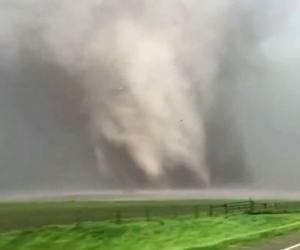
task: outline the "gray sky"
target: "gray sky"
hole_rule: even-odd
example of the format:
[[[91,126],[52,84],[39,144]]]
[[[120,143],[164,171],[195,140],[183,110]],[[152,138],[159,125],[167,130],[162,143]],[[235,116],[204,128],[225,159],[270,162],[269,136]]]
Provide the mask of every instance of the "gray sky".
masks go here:
[[[240,108],[239,118],[246,144],[248,162],[255,175],[255,185],[276,188],[294,188],[299,189],[298,179],[300,174],[299,164],[300,157],[299,153],[300,139],[299,127],[300,123],[299,111],[300,105],[300,90],[299,85],[300,75],[298,70],[300,63],[300,50],[299,43],[300,35],[297,28],[300,22],[300,3],[292,1],[281,2],[277,1],[266,1],[265,6],[260,6],[259,1],[253,1],[252,12],[255,17],[254,28],[254,39],[248,41],[241,36],[239,37],[248,47],[246,51],[242,48],[243,44],[237,47],[242,51],[239,56],[239,64],[236,69],[236,77],[239,82],[238,101]]]
[[[213,184],[230,187],[236,185],[245,188],[284,189],[299,189],[298,180],[300,173],[300,115],[300,75],[299,71],[300,61],[300,3],[296,1],[265,0],[209,1],[170,1],[154,4],[149,1],[95,1],[73,1],[0,0],[0,193],[47,191],[58,192],[74,190],[159,186],[163,188],[187,186],[186,183],[205,182],[210,174]],[[207,153],[210,159],[204,164]],[[144,92],[145,87],[152,85]]]

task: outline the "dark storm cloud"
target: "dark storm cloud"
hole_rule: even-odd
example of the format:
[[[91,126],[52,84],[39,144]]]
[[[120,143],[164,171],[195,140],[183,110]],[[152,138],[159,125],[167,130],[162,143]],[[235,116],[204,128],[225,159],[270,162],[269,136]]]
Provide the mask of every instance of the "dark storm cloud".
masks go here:
[[[38,1],[34,0],[14,1],[0,0],[0,185],[2,192],[32,192],[37,189],[57,191],[108,188],[199,187],[210,185],[240,185],[269,187],[280,180],[280,188],[293,187],[297,182],[296,175],[299,160],[297,148],[299,144],[297,111],[299,95],[297,67],[299,63],[299,36],[296,30],[300,21],[297,3],[277,1],[171,1],[95,1]]]

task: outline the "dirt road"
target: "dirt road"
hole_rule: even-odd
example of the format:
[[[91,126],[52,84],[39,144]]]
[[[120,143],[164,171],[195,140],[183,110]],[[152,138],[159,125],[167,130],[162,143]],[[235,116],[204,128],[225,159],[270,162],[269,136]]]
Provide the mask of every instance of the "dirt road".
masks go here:
[[[300,231],[298,231],[286,236],[280,236],[273,239],[268,240],[260,244],[256,245],[249,245],[244,247],[240,247],[239,249],[244,250],[300,250]]]

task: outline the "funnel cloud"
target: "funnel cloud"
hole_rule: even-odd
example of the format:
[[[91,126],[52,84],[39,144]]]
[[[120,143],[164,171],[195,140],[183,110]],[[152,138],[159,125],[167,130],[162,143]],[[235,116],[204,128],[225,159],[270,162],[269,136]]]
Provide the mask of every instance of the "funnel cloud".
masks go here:
[[[0,0],[0,192],[7,193],[45,191],[63,192],[73,190],[199,188],[221,187],[274,188],[274,181],[281,183],[278,189],[295,188],[297,181],[288,182],[297,173],[297,124],[296,111],[299,89],[295,84],[299,79],[298,67],[299,63],[299,37],[295,28],[300,23],[299,4],[290,2],[247,0],[215,0],[211,1],[181,0],[152,1],[148,0],[101,0],[75,1]]]

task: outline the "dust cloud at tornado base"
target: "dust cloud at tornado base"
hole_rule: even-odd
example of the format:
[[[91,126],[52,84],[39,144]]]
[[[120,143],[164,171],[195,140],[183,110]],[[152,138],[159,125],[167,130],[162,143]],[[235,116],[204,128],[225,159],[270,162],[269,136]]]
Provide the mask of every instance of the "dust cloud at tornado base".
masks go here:
[[[180,1],[95,1],[10,1],[0,0],[0,55],[3,59],[0,63],[0,188],[2,192],[32,192],[38,189],[59,191],[137,188],[155,188],[254,187],[286,189],[296,187],[297,165],[300,159],[297,155],[298,120],[296,116],[297,102],[300,93],[297,86],[299,58],[296,28],[300,21],[297,11],[299,4],[274,1],[196,1],[192,0]]]

